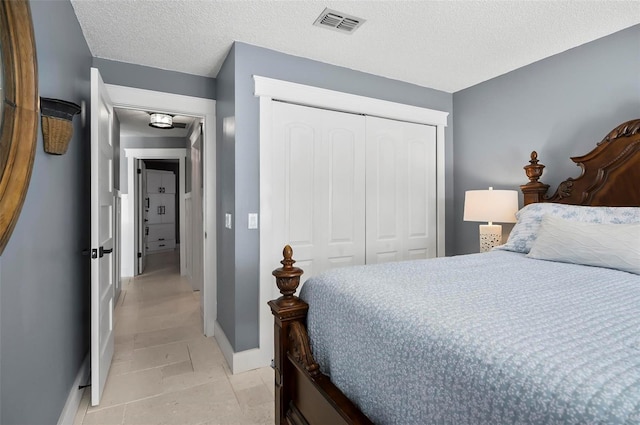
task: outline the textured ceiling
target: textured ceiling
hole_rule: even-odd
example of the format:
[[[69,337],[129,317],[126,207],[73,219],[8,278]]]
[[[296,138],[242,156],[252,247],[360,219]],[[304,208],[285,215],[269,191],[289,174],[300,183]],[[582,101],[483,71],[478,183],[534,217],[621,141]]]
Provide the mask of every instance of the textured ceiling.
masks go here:
[[[330,1],[317,1],[121,0],[71,0],[93,56],[199,75],[215,77],[234,40],[449,92],[454,92],[579,45],[612,33],[640,22],[640,1]],[[313,26],[315,20],[326,7],[366,19],[365,24],[353,34],[344,34]]]
[[[124,0],[71,0],[92,54],[97,57],[199,75],[215,77],[233,41],[239,41],[291,54],[449,92],[454,92],[633,25],[640,23],[640,1],[331,1],[314,1]],[[313,26],[313,22],[326,6],[367,20],[354,34],[348,35]]]

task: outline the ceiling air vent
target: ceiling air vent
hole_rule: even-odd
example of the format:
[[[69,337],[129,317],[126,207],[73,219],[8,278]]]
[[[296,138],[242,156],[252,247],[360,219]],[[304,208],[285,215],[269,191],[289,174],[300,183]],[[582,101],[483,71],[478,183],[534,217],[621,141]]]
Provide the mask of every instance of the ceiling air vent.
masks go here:
[[[351,34],[365,22],[365,19],[360,18],[333,10],[326,8],[325,9],[316,20],[313,25],[316,26],[334,30],[344,33]]]

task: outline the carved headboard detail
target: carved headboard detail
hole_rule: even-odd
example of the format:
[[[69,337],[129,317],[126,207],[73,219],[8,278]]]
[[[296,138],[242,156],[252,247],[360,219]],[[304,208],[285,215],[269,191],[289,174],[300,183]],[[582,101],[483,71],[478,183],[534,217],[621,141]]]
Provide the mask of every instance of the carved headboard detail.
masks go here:
[[[609,206],[640,206],[640,119],[635,119],[621,124],[607,134],[592,151],[585,155],[571,158],[582,170],[582,174],[576,178],[570,178],[562,182],[554,194],[550,196],[546,195],[549,185],[544,184],[539,181],[544,165],[538,163],[537,153],[532,151],[530,164],[524,167],[530,182],[520,187],[524,195],[524,204],[539,202],[551,202],[580,205]]]

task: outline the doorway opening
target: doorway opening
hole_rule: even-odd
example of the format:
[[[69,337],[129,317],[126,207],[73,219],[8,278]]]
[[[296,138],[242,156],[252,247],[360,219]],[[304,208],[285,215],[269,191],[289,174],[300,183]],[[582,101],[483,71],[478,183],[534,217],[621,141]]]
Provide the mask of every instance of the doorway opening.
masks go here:
[[[174,159],[141,160],[137,158],[136,163],[137,173],[135,187],[136,247],[133,251],[137,253],[138,260],[135,266],[135,275],[140,275],[146,273],[146,266],[156,254],[178,251],[178,259],[181,250],[187,250],[181,240],[187,244],[202,243],[191,238],[184,240],[180,224],[185,212],[180,209],[182,203],[177,189],[185,182],[177,181],[179,173],[179,161]],[[194,275],[186,266],[188,270],[176,270],[181,274]]]
[[[216,301],[216,224],[215,143],[215,104],[213,100],[106,84],[107,89],[115,108],[119,111],[143,111],[147,120],[150,112],[159,112],[176,116],[182,116],[192,121],[185,126],[188,131],[180,148],[174,147],[167,141],[144,148],[139,145],[122,146],[121,173],[130,176],[137,176],[136,160],[170,160],[178,162],[177,191],[178,204],[176,208],[178,226],[181,275],[189,277],[194,283],[193,287],[201,290],[201,304],[203,315],[203,328],[206,336],[213,336],[217,314]],[[136,244],[136,201],[135,178],[127,178],[127,192],[118,194],[121,207],[121,275],[125,278],[134,276],[138,255]],[[185,220],[189,216],[199,218],[201,224],[199,230],[193,226],[193,221]],[[191,166],[194,159],[199,161],[195,175]],[[193,261],[194,253],[204,260],[198,262]],[[195,178],[198,184],[192,184]],[[124,181],[119,185],[124,188]]]
[[[203,244],[203,233],[190,240],[179,239],[183,243],[177,244],[176,237],[185,235],[185,229],[189,220],[186,216],[186,188],[185,183],[186,173],[185,148],[158,149],[154,148],[124,148],[124,155],[129,177],[127,195],[122,194],[123,215],[122,236],[122,275],[128,277],[142,274],[147,249],[151,248],[151,252],[165,250],[169,247],[152,246],[160,238],[165,240],[172,238],[174,247],[180,254],[180,275],[187,275],[186,258],[186,245]],[[151,189],[145,188],[156,173],[148,172],[145,163],[159,164],[161,161],[175,161],[177,165],[177,175],[165,177],[164,183],[151,183],[155,188]],[[173,224],[174,233],[158,236],[156,231],[171,227],[169,223]],[[167,179],[172,179],[175,184],[170,188]],[[173,205],[166,201],[173,200]]]

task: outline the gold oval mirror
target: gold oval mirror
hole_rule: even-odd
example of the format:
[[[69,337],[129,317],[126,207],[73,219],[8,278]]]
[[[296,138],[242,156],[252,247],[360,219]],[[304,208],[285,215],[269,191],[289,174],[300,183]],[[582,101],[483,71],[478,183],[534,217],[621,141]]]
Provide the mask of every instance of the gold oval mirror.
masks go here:
[[[26,195],[33,166],[37,136],[38,118],[37,68],[34,33],[28,0],[2,0],[0,4],[0,49],[1,63],[0,92],[2,99],[0,130],[0,254],[2,254],[16,223]]]

